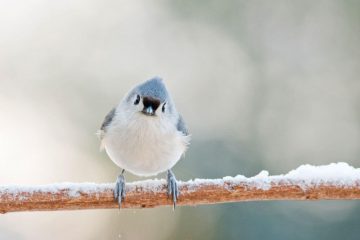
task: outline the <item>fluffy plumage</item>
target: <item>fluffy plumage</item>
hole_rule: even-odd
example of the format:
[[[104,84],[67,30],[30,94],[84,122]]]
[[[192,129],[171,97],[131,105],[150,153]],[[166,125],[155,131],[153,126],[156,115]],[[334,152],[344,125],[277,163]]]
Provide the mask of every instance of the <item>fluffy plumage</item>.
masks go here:
[[[190,139],[184,120],[176,110],[175,106],[163,82],[160,78],[153,78],[137,86],[127,94],[117,107],[114,108],[105,118],[100,130],[100,136],[102,144],[112,161],[120,167],[134,174],[142,176],[151,176],[170,169],[176,164],[186,150],[189,143]],[[160,106],[155,109],[154,115],[148,115],[144,113],[144,105],[142,100],[148,97],[160,102]],[[137,101],[140,96],[141,101]]]

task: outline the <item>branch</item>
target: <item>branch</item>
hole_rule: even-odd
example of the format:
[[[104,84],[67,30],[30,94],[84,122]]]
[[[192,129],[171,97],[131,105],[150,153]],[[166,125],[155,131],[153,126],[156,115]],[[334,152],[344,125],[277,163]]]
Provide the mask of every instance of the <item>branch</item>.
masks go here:
[[[213,204],[229,202],[273,200],[325,200],[336,199],[347,200],[360,199],[360,169],[355,169],[345,163],[340,163],[317,167],[306,165],[292,171],[285,175],[269,176],[266,171],[262,171],[259,175],[249,178],[240,175],[235,177],[227,177],[220,179],[197,179],[184,182],[179,182],[180,194],[177,205],[183,206],[188,205]],[[32,186],[14,185],[0,186],[0,213],[22,211],[37,211],[62,210],[119,208],[113,197],[113,184],[77,183],[60,183],[55,184]],[[126,184],[126,198],[121,208],[150,208],[159,206],[172,205],[172,201],[167,197],[165,180],[147,180]]]

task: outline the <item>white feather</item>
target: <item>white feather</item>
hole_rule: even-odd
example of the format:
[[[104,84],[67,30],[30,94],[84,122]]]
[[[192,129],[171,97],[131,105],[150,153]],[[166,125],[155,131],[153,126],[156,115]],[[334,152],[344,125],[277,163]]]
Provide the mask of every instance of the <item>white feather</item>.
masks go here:
[[[139,111],[127,107],[126,104],[120,104],[118,113],[113,120],[111,125],[103,136],[102,143],[107,153],[114,163],[120,167],[134,174],[142,176],[151,176],[167,170],[173,167],[185,152],[190,141],[190,137],[177,130],[175,122],[178,116],[166,116],[162,114],[154,116],[147,116]]]

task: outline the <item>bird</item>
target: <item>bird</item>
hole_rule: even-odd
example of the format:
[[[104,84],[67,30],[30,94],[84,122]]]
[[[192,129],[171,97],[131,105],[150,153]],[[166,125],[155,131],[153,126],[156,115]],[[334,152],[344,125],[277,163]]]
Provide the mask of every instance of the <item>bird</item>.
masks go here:
[[[125,171],[129,172],[135,175],[147,177],[157,175],[162,172],[167,172],[167,196],[172,198],[174,210],[179,196],[178,183],[172,169],[185,153],[189,146],[191,137],[184,120],[181,114],[176,110],[175,105],[163,81],[160,77],[154,77],[146,81],[133,87],[123,98],[117,106],[115,107],[106,115],[98,133],[101,143],[101,149],[105,149],[106,153],[113,162],[123,170],[115,181],[114,197],[120,207],[126,195],[125,188],[125,179],[124,175]]]

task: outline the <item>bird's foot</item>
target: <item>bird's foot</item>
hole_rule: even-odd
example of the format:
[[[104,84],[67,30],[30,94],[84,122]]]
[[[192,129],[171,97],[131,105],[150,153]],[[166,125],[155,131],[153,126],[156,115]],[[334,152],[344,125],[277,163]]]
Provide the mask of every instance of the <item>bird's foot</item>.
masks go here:
[[[176,202],[177,200],[179,195],[179,191],[177,181],[174,174],[171,170],[168,170],[167,175],[167,185],[168,189],[167,193],[169,198],[171,196],[173,200],[173,208],[174,210],[176,206]]]
[[[125,191],[125,183],[124,172],[125,170],[122,171],[122,172],[117,178],[114,191],[114,197],[116,201],[117,201],[119,205],[119,210],[121,207],[122,202],[124,199],[126,194]]]

